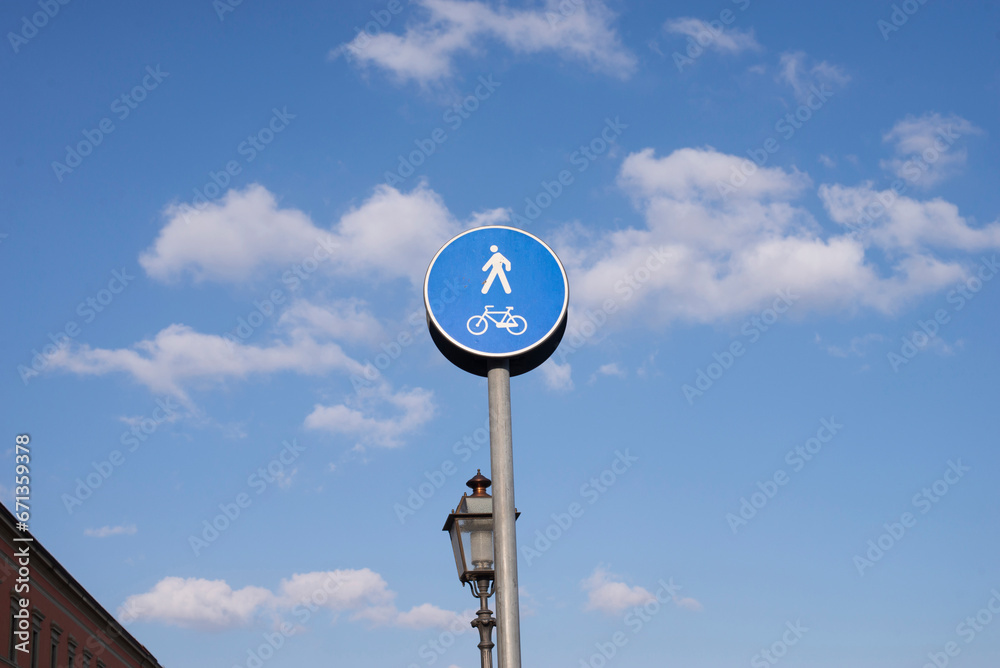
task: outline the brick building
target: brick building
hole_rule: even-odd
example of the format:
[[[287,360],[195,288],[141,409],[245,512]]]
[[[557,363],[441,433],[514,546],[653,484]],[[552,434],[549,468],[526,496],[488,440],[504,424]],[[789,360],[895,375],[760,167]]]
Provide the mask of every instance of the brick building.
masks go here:
[[[89,594],[38,541],[17,540],[31,537],[30,533],[18,531],[16,527],[17,519],[4,505],[0,503],[0,591],[5,592],[9,605],[7,624],[0,625],[0,667],[16,666],[22,668],[161,668],[156,658]],[[19,574],[19,556],[28,545],[29,592],[24,591],[25,578]],[[31,601],[26,609],[21,608],[20,599]],[[27,652],[18,650],[17,645],[28,648]],[[15,591],[20,578],[20,591]]]

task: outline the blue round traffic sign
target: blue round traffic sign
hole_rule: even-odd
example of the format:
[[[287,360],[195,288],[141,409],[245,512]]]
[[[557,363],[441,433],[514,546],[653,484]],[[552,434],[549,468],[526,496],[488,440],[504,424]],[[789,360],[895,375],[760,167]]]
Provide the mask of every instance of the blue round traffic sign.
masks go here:
[[[485,376],[489,359],[509,359],[511,375],[523,373],[541,364],[557,347],[565,329],[569,295],[568,282],[564,268],[555,253],[539,239],[523,230],[502,226],[487,226],[466,231],[446,243],[431,261],[425,278],[424,296],[429,328],[436,345],[449,360],[469,372]]]

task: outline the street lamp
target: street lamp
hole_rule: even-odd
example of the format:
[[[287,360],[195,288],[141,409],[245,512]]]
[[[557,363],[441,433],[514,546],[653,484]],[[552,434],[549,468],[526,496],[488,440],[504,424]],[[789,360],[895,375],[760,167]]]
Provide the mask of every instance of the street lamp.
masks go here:
[[[460,581],[464,584],[469,583],[473,596],[480,600],[480,610],[471,625],[480,631],[481,668],[492,668],[492,629],[497,623],[488,607],[488,599],[495,591],[494,549],[493,540],[493,499],[487,491],[492,482],[477,470],[477,474],[465,484],[473,490],[471,496],[464,494],[456,508],[448,517],[443,530],[449,532]]]

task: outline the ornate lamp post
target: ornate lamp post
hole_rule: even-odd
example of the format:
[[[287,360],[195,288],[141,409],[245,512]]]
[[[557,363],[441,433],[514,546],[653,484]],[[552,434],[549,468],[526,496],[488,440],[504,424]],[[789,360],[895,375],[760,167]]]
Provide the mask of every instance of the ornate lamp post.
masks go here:
[[[469,584],[473,595],[481,601],[477,617],[470,625],[478,629],[480,634],[481,668],[492,668],[492,629],[497,623],[488,607],[488,600],[495,592],[493,499],[487,491],[492,482],[477,470],[477,475],[466,483],[472,490],[471,496],[464,494],[456,508],[448,517],[443,530],[449,532],[460,582]]]

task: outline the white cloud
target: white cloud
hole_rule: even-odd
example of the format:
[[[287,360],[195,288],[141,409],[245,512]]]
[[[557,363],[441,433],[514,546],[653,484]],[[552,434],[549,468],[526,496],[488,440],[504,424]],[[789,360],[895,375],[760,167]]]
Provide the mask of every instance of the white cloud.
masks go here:
[[[407,612],[399,612],[393,621],[394,625],[406,628],[415,629],[438,628],[455,628],[459,625],[468,624],[468,615],[460,615],[455,612],[442,609],[429,603],[414,607]]]
[[[473,213],[470,218],[466,227],[472,228],[490,225],[496,225],[506,223],[510,218],[510,210],[505,208],[496,208]]]
[[[386,185],[377,186],[373,195],[360,206],[343,215],[333,234],[340,250],[337,255],[336,264],[338,271],[350,274],[371,273],[384,278],[407,278],[414,285],[421,285],[429,261],[444,243],[467,227],[454,219],[438,194],[421,184],[409,193],[402,193]]]
[[[551,357],[539,367],[547,387],[554,390],[561,391],[569,391],[574,387],[572,379],[572,368],[570,363],[559,364]]]
[[[479,55],[483,50],[483,44],[496,40],[518,54],[532,54],[550,51],[565,59],[585,62],[593,70],[626,79],[636,68],[636,60],[621,44],[617,34],[610,25],[613,17],[600,0],[577,4],[564,14],[559,10],[560,0],[546,0],[544,7],[536,9],[512,9],[503,5],[493,8],[486,2],[462,0],[416,0],[424,11],[420,20],[411,22],[404,34],[380,33],[363,45],[356,42],[342,45],[330,52],[332,58],[342,55],[363,67],[377,66],[390,72],[402,81],[413,80],[425,85],[453,77],[455,60],[464,55]]]
[[[896,195],[892,190],[876,191],[871,181],[858,186],[822,185],[819,189],[819,195],[831,219],[842,225],[860,230],[860,237],[886,250],[914,253],[931,248],[955,249],[966,251],[976,251],[1000,248],[1000,220],[981,227],[974,227],[960,214],[956,205],[939,198],[923,201]]]
[[[647,148],[626,157],[621,166],[618,179],[619,185],[634,197],[640,200],[663,196],[678,200],[785,199],[797,195],[811,184],[809,177],[802,172],[794,171],[790,173],[778,167],[757,168],[745,184],[731,192],[720,188],[720,183],[728,183],[732,174],[740,174],[745,159],[722,153],[710,147],[700,148],[681,148],[662,158],[656,158],[653,148]]]
[[[140,415],[136,416],[121,416],[117,419],[131,427],[140,425],[145,421],[149,421],[150,417],[146,415]],[[172,423],[177,421],[184,417],[190,417],[190,414],[186,414],[178,412],[171,412],[155,420],[159,423]]]
[[[249,586],[234,591],[225,581],[193,578],[166,577],[146,593],[128,597],[119,610],[119,617],[127,616],[129,620],[154,621],[172,625],[210,630],[248,626],[260,618],[273,615],[284,616],[298,606],[331,611],[335,616],[345,612],[352,621],[366,621],[377,626],[385,625],[411,629],[456,628],[456,622],[469,623],[458,614],[427,603],[415,606],[406,612],[399,612],[394,605],[395,592],[391,591],[381,575],[367,568],[301,573],[282,580],[276,593],[264,588]]]
[[[792,87],[797,101],[804,104],[814,93],[813,87],[819,90],[826,88],[831,92],[835,89],[844,87],[852,78],[841,68],[824,61],[809,66],[806,54],[802,52],[787,52],[780,55],[779,66],[779,79]]]
[[[298,471],[297,467],[287,472],[283,470],[273,477],[280,488],[285,489],[290,488],[294,478]]]
[[[372,388],[361,388],[352,398],[353,405],[316,405],[305,421],[306,428],[326,431],[332,433],[359,436],[363,442],[384,447],[396,447],[400,445],[402,436],[422,426],[435,416],[436,409],[433,399],[433,392],[420,388],[416,388],[393,391],[388,384],[382,383]],[[375,417],[370,415],[379,404],[390,407],[396,414],[386,417]]]
[[[826,167],[831,168],[836,167],[836,161],[830,157],[824,154],[820,154],[818,158],[819,162]]]
[[[597,566],[593,573],[581,582],[582,589],[588,593],[588,599],[583,610],[595,610],[611,615],[617,615],[629,608],[648,604],[654,601],[667,602],[666,595],[678,607],[693,611],[702,611],[703,605],[692,597],[682,597],[673,592],[682,589],[670,580],[669,587],[660,579],[661,587],[655,595],[643,587],[638,586],[630,587],[622,581],[622,577],[612,573],[602,566]]]
[[[134,535],[137,531],[136,525],[126,525],[106,526],[96,529],[85,529],[84,534],[90,537],[103,538],[116,535]]]
[[[363,342],[384,339],[385,335],[382,327],[364,301],[354,298],[336,300],[321,305],[305,299],[296,300],[280,315],[279,324],[289,329],[293,336],[297,334],[319,337],[328,337],[342,341]]]
[[[290,579],[282,579],[279,600],[287,607],[309,604],[320,605],[335,612],[359,610],[391,603],[395,595],[388,587],[381,575],[367,568],[312,572],[292,575]]]
[[[705,148],[682,148],[659,158],[651,147],[629,155],[622,162],[618,182],[644,219],[644,225],[604,233],[575,224],[554,235],[556,248],[573,276],[574,309],[599,308],[610,298],[622,310],[658,326],[671,321],[714,322],[752,313],[773,302],[779,290],[798,294],[795,311],[873,309],[891,313],[908,300],[942,289],[966,275],[961,261],[936,258],[934,249],[983,250],[1000,245],[1000,222],[975,228],[947,201],[922,202],[901,196],[864,239],[849,233],[829,234],[797,200],[813,186],[808,175],[793,168],[759,167],[744,158]],[[315,248],[317,237],[330,257],[323,270],[336,274],[421,284],[426,264],[443,242],[466,227],[424,183],[405,193],[383,185],[324,232],[299,211],[278,209],[274,196],[258,185],[228,193],[222,203],[184,214],[174,209],[155,244],[143,257],[146,269],[159,279],[190,273],[198,280],[239,280]],[[190,405],[187,393],[193,388],[269,373],[321,374],[335,371],[365,378],[365,366],[348,356],[336,341],[365,342],[382,336],[383,328],[364,302],[354,298],[295,300],[277,321],[278,339],[255,346],[175,324],[127,348],[103,349],[77,344],[55,352],[49,367],[84,375],[124,373],[152,391],[178,397]],[[396,390],[381,381],[340,404],[317,404],[305,420],[306,427],[359,438],[359,445],[399,446],[403,435],[426,424],[434,414],[433,394],[420,388]],[[849,226],[867,200],[887,195],[863,186],[823,185],[819,196],[833,221]],[[572,389],[572,366],[551,361],[541,367],[545,382],[553,389]],[[509,211],[492,209],[470,215],[472,224],[505,221]],[[229,235],[241,240],[205,255],[206,244]],[[875,264],[865,253],[871,243],[886,251]],[[912,145],[917,132],[899,133],[900,146]],[[271,245],[276,234],[290,242]]]
[[[862,336],[852,337],[848,345],[845,347],[833,345],[825,345],[826,350],[831,356],[845,358],[853,356],[864,357],[872,344],[882,343],[887,340],[885,336],[877,333],[869,333]],[[821,339],[817,333],[816,338],[817,343],[821,343]]]
[[[746,31],[734,28],[729,29],[719,26],[711,26],[700,19],[689,17],[668,20],[663,27],[668,33],[684,35],[689,37],[702,48],[735,55],[748,50],[760,50],[762,46],[756,41],[752,28]]]
[[[149,276],[162,281],[173,280],[188,272],[195,281],[207,280],[241,282],[251,279],[260,266],[290,265],[311,254],[322,234],[303,212],[293,209],[279,209],[276,198],[262,186],[253,183],[241,191],[231,190],[219,201],[196,208],[185,205],[172,205],[165,210],[166,223],[152,247],[140,255],[139,262]]]
[[[954,346],[947,341],[941,336],[934,336],[925,344],[921,346],[916,346],[917,350],[928,350],[942,356],[950,356],[955,354],[955,347],[960,349],[964,347],[964,340],[960,338],[954,341]],[[923,340],[921,336],[926,335],[926,331],[921,329],[913,329],[907,336],[903,337],[906,341]]]
[[[538,615],[538,604],[536,598],[527,587],[523,583],[519,583],[518,591],[520,615],[523,617],[534,617]]]
[[[155,393],[170,394],[190,404],[184,386],[199,382],[217,383],[232,378],[243,378],[252,374],[292,371],[303,374],[319,374],[332,370],[363,374],[364,366],[348,357],[336,343],[319,343],[307,336],[301,336],[288,342],[278,342],[268,346],[256,346],[230,341],[220,336],[199,333],[184,325],[174,324],[162,330],[152,339],[143,340],[129,348],[103,349],[82,345],[62,348],[49,358],[51,368],[64,370],[82,375],[101,375],[118,372],[126,374]]]
[[[594,238],[568,231],[556,248],[572,275],[576,307],[598,308],[609,298],[624,310],[658,323],[678,319],[697,322],[726,320],[756,311],[773,302],[779,290],[791,290],[797,297],[795,312],[810,310],[852,310],[862,306],[890,313],[909,299],[941,289],[965,275],[961,263],[941,261],[928,254],[904,252],[891,262],[887,275],[866,257],[864,244],[847,234],[827,235],[810,213],[795,202],[811,183],[805,174],[776,167],[746,170],[747,160],[710,149],[684,148],[658,159],[650,148],[626,157],[618,179],[646,220],[644,227],[622,229]],[[751,173],[743,184],[726,192],[723,188],[741,169]]]
[[[623,378],[627,377],[627,372],[616,363],[609,363],[600,366],[590,377],[587,384],[594,384],[597,380],[598,376],[613,376]]]
[[[191,408],[190,391],[258,374],[290,372],[314,375],[337,372],[364,378],[368,368],[345,353],[339,342],[367,343],[384,338],[384,329],[365,302],[356,298],[324,299],[297,299],[276,319],[277,338],[254,346],[232,336],[200,333],[182,324],[170,325],[152,337],[126,348],[104,349],[78,344],[61,349],[49,359],[49,367],[83,375],[125,374],[154,392],[172,395]],[[274,197],[258,185],[241,192],[230,192],[222,203],[186,213],[174,210],[153,250],[145,254],[147,268],[161,278],[185,273],[220,281],[241,279],[317,246],[311,236],[321,234],[300,211],[276,209]],[[409,281],[412,287],[420,286],[427,261],[447,239],[464,229],[433,191],[421,184],[408,194],[380,185],[368,199],[345,214],[331,232],[322,232],[321,246],[328,257],[325,272]],[[370,390],[358,390],[347,405],[316,406],[306,419],[306,426],[358,437],[362,443],[397,447],[408,432],[423,425],[434,416],[433,394],[420,388],[396,391],[382,380]],[[269,241],[273,234],[295,236],[295,229],[312,231],[298,235],[300,248],[293,253],[273,252]],[[203,248],[219,230],[245,240],[202,256]],[[471,214],[472,223],[497,223],[509,216],[505,209],[494,209]],[[186,223],[183,216],[207,218]]]
[[[287,340],[256,347],[214,335],[199,333],[184,325],[170,325],[151,340],[144,340],[126,349],[97,349],[81,345],[61,349],[49,359],[50,367],[82,375],[124,373],[153,392],[171,395],[190,407],[189,390],[193,387],[201,388],[252,375],[291,372],[308,375],[341,372],[364,380],[372,369],[348,356],[337,343],[317,341],[313,336],[333,333],[327,330],[339,328],[336,311],[328,322],[316,314],[311,305],[303,302],[285,324],[293,330]],[[360,387],[351,397],[351,405],[315,406],[305,420],[305,427],[358,437],[362,442],[387,447],[400,446],[406,434],[422,426],[435,415],[433,392],[418,387],[396,391],[386,382],[380,381],[368,387]],[[373,325],[363,316],[358,333]],[[291,485],[291,475],[281,481],[283,486]],[[341,304],[349,312],[358,305]]]
[[[186,205],[169,207],[164,214],[167,220],[153,246],[140,255],[140,265],[156,280],[172,280],[189,273],[195,280],[241,283],[260,278],[270,271],[279,271],[292,282],[317,270],[354,277],[371,276],[382,279],[406,278],[414,285],[420,285],[427,262],[446,241],[468,227],[505,221],[509,214],[502,208],[473,213],[466,224],[454,219],[438,195],[421,183],[407,194],[385,185],[377,186],[370,197],[344,214],[332,230],[318,228],[303,211],[279,208],[275,196],[256,183],[241,191],[230,190],[221,201],[196,209]]]
[[[249,624],[262,608],[274,602],[274,595],[267,589],[249,586],[235,591],[225,581],[194,578],[166,577],[155,585],[149,592],[128,597],[119,612],[127,611],[130,617],[137,620],[153,620],[173,625],[213,630]]]
[[[703,607],[701,603],[695,599],[688,597],[675,597],[674,601],[677,606],[685,609],[697,612],[702,611]]]
[[[882,167],[898,176],[923,187],[929,187],[959,173],[967,161],[967,148],[953,145],[964,136],[982,134],[982,130],[964,118],[954,115],[944,117],[937,113],[927,113],[921,116],[908,116],[896,123],[892,129],[883,136],[883,141],[893,145],[896,157],[881,162]]]
[[[597,371],[598,374],[607,375],[611,375],[621,377],[626,377],[626,372],[616,363],[608,363],[600,366]]]
[[[584,590],[588,592],[588,599],[584,610],[595,610],[609,614],[616,615],[631,607],[640,606],[655,600],[655,596],[647,590],[639,586],[631,587],[620,581],[620,577],[611,573],[599,566],[595,569],[593,573],[581,583]]]

